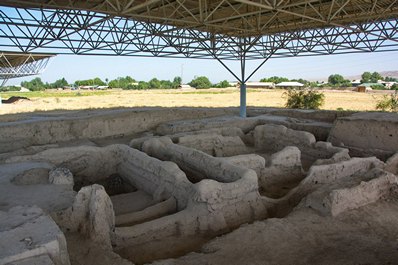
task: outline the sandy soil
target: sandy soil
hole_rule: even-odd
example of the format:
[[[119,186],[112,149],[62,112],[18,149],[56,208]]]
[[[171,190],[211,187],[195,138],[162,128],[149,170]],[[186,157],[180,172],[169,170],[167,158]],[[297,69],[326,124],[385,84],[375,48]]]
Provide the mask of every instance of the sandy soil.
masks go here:
[[[245,264],[257,265],[278,264],[356,264],[371,265],[380,264],[398,264],[398,226],[397,222],[398,214],[398,201],[380,201],[361,208],[344,213],[334,218],[321,216],[311,209],[301,209],[282,219],[274,218],[248,225],[244,225],[231,233],[213,240],[202,247],[202,253],[193,253],[175,260],[161,261],[154,263],[165,265],[198,265],[204,264],[211,265],[234,264],[238,265]]]
[[[199,251],[173,260],[161,260],[154,263],[163,265],[180,264],[198,265],[247,264],[389,264],[398,264],[398,198],[395,197],[343,213],[336,217],[322,216],[313,210],[306,208],[298,208],[285,218],[273,218],[244,225],[230,233],[212,240],[200,247],[207,239],[196,238],[179,241],[176,245],[166,241],[160,242],[151,242],[150,246],[144,245],[140,248],[123,250],[119,253],[125,258],[136,260],[138,264],[152,260],[179,256],[194,249]],[[235,89],[213,89],[206,91],[187,91],[163,90],[141,91],[113,91],[108,95],[94,96],[31,98],[31,100],[23,100],[13,104],[3,104],[0,108],[0,122],[10,119],[8,114],[38,111],[53,111],[48,116],[71,110],[105,108],[155,106],[170,107],[184,106],[197,107],[226,107],[239,105],[239,91]],[[76,235],[67,233],[68,247],[72,265],[89,264],[116,264],[127,265],[131,263],[114,253]],[[364,93],[333,91],[325,91],[326,101],[324,109],[374,110],[377,99],[384,95],[377,93]],[[249,106],[283,107],[285,100],[282,96],[284,90],[251,90],[247,97]],[[275,198],[282,195],[287,191],[275,190]],[[87,114],[91,111],[83,111]]]
[[[239,106],[239,93],[238,89],[232,88],[227,89],[193,90],[184,91],[168,90],[132,91],[128,91],[116,90],[107,95],[70,97],[57,97],[55,92],[54,97],[38,98],[32,98],[12,104],[2,104],[0,107],[0,114],[7,114],[40,111],[89,109],[100,108],[134,107],[151,106],[174,107],[188,106],[186,107],[220,107]],[[377,93],[363,93],[344,91],[325,91],[325,105],[321,108],[334,110],[340,108],[347,110],[375,110],[376,101],[381,98],[383,94]],[[284,90],[278,90],[249,90],[247,97],[247,106],[270,107],[283,107],[286,100],[283,96]]]

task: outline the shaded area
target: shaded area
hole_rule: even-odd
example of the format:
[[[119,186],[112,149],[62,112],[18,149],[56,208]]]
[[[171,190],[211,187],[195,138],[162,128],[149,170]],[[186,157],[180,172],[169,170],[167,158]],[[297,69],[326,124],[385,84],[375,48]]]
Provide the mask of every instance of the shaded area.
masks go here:
[[[1,103],[4,104],[12,104],[17,103],[23,101],[30,101],[30,99],[26,97],[14,96],[11,97],[7,99],[1,99]]]

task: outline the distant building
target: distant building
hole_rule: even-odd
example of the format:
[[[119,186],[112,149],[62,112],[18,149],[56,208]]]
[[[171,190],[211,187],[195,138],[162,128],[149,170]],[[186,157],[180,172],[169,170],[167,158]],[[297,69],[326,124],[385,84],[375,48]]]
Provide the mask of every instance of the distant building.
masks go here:
[[[194,88],[187,84],[182,84],[178,86],[180,87],[178,88],[183,89],[194,89]]]
[[[352,80],[351,83],[353,87],[356,87],[362,83],[361,80]]]
[[[79,89],[86,90],[104,90],[110,88],[107,86],[100,86],[96,85],[92,85],[90,86],[79,86]]]
[[[397,82],[378,80],[378,82],[376,83],[383,85],[388,89],[391,89],[392,86],[397,83]]]
[[[363,83],[361,84],[356,87],[355,91],[360,92],[373,91],[372,86],[376,86],[381,84],[378,83]]]
[[[273,88],[275,87],[275,83],[271,82],[247,82],[246,85],[247,88],[260,88],[258,89],[264,88],[262,89],[269,88]]]
[[[20,92],[30,92],[30,90],[24,87],[21,87]]]
[[[92,90],[96,87],[94,86],[79,86],[79,89],[86,90]]]
[[[277,84],[276,83],[276,87],[281,88],[285,88],[290,89],[295,88],[299,88],[304,86],[304,84],[297,82],[282,82]]]

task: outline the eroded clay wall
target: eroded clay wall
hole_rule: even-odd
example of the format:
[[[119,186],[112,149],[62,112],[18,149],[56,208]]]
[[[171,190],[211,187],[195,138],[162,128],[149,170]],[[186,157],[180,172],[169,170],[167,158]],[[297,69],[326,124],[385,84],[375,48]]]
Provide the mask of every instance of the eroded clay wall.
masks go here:
[[[50,149],[39,153],[35,155],[16,157],[10,159],[6,162],[43,161],[48,162],[56,166],[61,166],[70,169],[74,176],[88,181],[93,183],[116,173],[136,187],[154,196],[154,199],[159,200],[166,199],[172,195],[176,198],[180,209],[186,207],[188,195],[191,190],[191,184],[188,180],[183,172],[173,162],[161,161],[142,152],[124,145],[111,145],[106,147],[97,147],[85,146],[65,148]]]
[[[343,117],[336,120],[332,130],[331,131],[328,141],[337,146],[341,146],[348,147],[354,156],[370,156],[375,155],[384,160],[395,153],[398,149],[398,118],[396,113],[368,113],[358,113],[348,117]]]
[[[78,113],[72,112],[68,115],[66,114],[58,116],[34,116],[29,119],[4,123],[0,123],[0,153],[7,152],[34,145],[39,145],[69,141],[79,139],[98,139],[108,137],[118,137],[147,131],[162,123],[175,120],[210,117],[231,114],[235,113],[235,110],[230,108],[215,109],[199,108],[169,108],[165,109],[157,108],[143,108],[139,109],[135,109],[113,110]]]
[[[302,158],[310,163],[323,164],[336,162],[349,159],[348,149],[333,146],[329,143],[325,142],[316,142],[315,136],[309,132],[290,129],[284,126],[271,124],[258,126],[254,129],[254,144],[257,151],[272,153],[277,152],[288,146],[295,146],[300,149]]]
[[[117,164],[119,159],[117,146],[109,146],[104,148],[88,146],[81,146],[77,147],[72,147],[49,149],[38,153],[34,155],[20,156],[14,157],[7,160],[6,163],[17,162],[37,161],[40,162],[48,162],[57,167],[63,167],[67,168],[77,177],[82,177],[91,182],[108,177],[108,176],[117,172]]]
[[[152,156],[167,161],[173,161],[186,172],[194,177],[198,180],[205,179],[212,179],[220,182],[227,183],[233,182],[241,178],[244,169],[225,162],[221,159],[217,159],[201,151],[175,144],[167,136],[146,141],[143,145],[143,151]]]
[[[139,189],[153,195],[154,199],[159,201],[167,199],[171,196],[175,197],[177,200],[177,205],[178,209],[182,209],[186,207],[191,193],[192,193],[192,184],[187,178],[184,172],[180,170],[175,163],[166,161],[161,161],[142,152],[125,146],[122,150],[120,162],[118,166],[118,173],[126,180]]]

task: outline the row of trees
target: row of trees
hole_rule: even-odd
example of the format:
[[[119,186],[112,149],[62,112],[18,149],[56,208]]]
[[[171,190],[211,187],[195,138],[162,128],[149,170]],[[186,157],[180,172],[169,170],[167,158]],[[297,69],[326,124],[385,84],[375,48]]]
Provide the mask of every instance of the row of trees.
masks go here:
[[[331,86],[334,87],[348,87],[352,86],[351,81],[347,79],[345,79],[342,75],[338,74],[333,74],[328,77],[328,84],[321,84],[317,82],[311,82],[307,80],[301,79],[293,79],[291,80],[285,77],[281,77],[275,76],[261,79],[260,82],[268,82],[279,83],[289,81],[295,81],[301,83],[306,86],[313,87]],[[371,73],[369,72],[364,72],[361,76],[361,83],[376,83],[381,80],[388,82],[398,82],[398,78],[388,77],[383,77],[380,73],[376,72]]]
[[[102,81],[99,77],[95,77],[97,78],[84,80],[79,80],[75,81],[74,85],[78,87],[79,86],[103,86],[107,85],[106,82]]]
[[[29,81],[25,81],[21,82],[21,86],[26,88],[32,91],[38,91],[46,89],[55,88],[61,88],[69,85],[66,79],[64,78],[62,78],[58,80],[53,83],[45,83],[38,77],[35,78]]]
[[[311,82],[307,80],[301,78],[297,79],[289,79],[285,77],[272,76],[274,77],[264,78],[259,81],[262,82],[269,82],[277,84],[283,82],[287,82],[291,81],[294,82],[298,82],[306,86],[309,86],[314,87],[318,84],[315,82]]]
[[[388,82],[398,82],[398,78],[388,77],[388,76],[384,78],[380,73],[376,72],[371,73],[369,72],[365,72],[361,75],[361,79],[360,82],[363,83],[376,83],[380,80]],[[351,81],[346,79],[341,75],[337,74],[335,74],[329,76],[328,81],[329,85],[340,87],[344,87],[351,86]],[[384,86],[380,84],[381,85],[375,85],[376,90],[377,89],[382,89],[386,88]]]
[[[37,77],[29,81],[22,81],[20,85],[32,91],[38,91],[46,89],[57,88],[62,88],[70,86],[76,86],[74,87],[85,86],[108,86],[109,88],[136,89],[174,89],[179,87],[182,82],[181,77],[175,77],[172,81],[168,80],[161,80],[154,78],[147,82],[145,81],[138,81],[133,78],[129,76],[124,77],[119,77],[113,80],[109,81],[108,79],[102,80],[98,77],[92,79],[80,80],[75,81],[73,85],[68,83],[66,79],[64,78],[58,80],[53,83],[44,83],[41,78]],[[200,77],[195,77],[192,81],[188,83],[191,86],[199,89],[203,89],[213,87],[225,88],[230,86],[229,82],[226,80],[220,82],[216,84],[212,84],[208,78],[204,76],[198,76]]]
[[[136,89],[172,89],[177,88],[181,85],[182,81],[180,77],[175,77],[172,81],[168,80],[160,80],[154,78],[147,82],[145,81],[137,81],[133,78],[129,76],[124,77],[119,77],[110,81],[106,78],[104,81],[98,77],[92,79],[82,80],[76,80],[72,86],[78,87],[81,86],[109,86],[109,88]],[[279,83],[287,81],[296,81],[308,87],[320,87],[324,86],[341,87],[351,87],[351,81],[338,74],[333,74],[328,77],[328,84],[323,84],[302,79],[289,79],[285,77],[274,76],[261,79],[260,82],[266,82]],[[45,83],[38,77],[28,81],[21,82],[21,86],[25,87],[32,91],[42,90],[52,88],[62,88],[70,85],[68,81],[64,78],[59,79],[52,83]],[[230,86],[230,84],[226,79],[216,84],[212,84],[208,78],[204,76],[198,76],[188,83],[191,86],[198,89],[204,89],[212,87],[224,88]],[[377,83],[378,80],[382,80],[392,82],[398,82],[398,78],[388,77],[383,77],[377,72],[363,72],[361,82],[364,83]],[[396,90],[397,86],[394,87]]]

